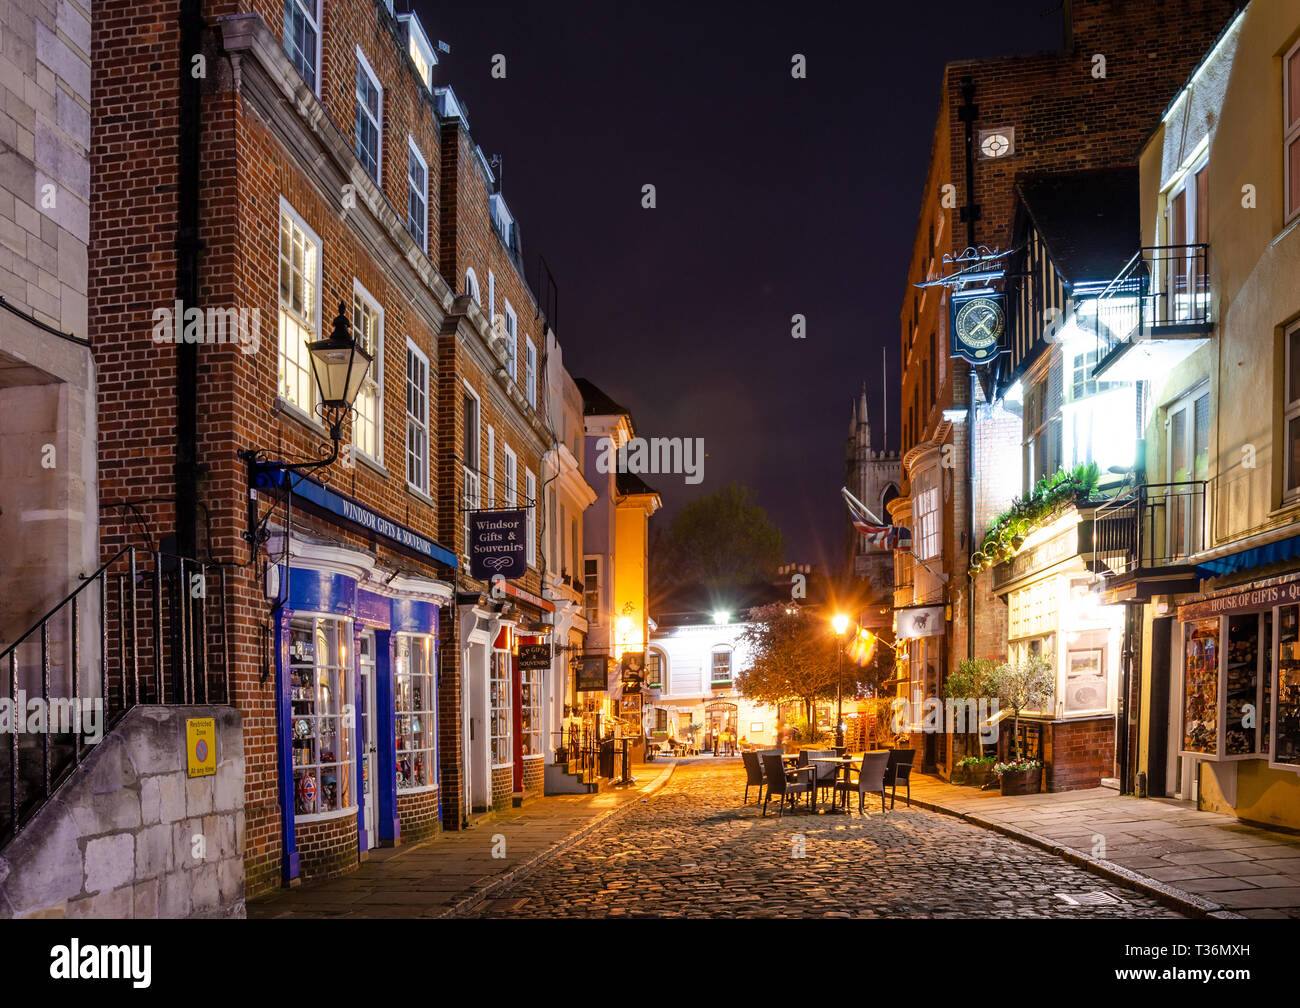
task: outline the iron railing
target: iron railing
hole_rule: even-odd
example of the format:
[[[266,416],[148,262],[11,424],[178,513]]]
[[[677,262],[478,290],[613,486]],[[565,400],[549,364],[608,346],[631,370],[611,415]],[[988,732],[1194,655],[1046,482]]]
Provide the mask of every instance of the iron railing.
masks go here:
[[[229,641],[226,607],[227,591],[225,567],[129,546],[121,549],[0,654],[0,669],[14,712],[14,730],[0,750],[0,845],[13,838],[58,788],[91,749],[132,707],[141,704],[231,704]]]
[[[1097,338],[1097,360],[1103,360],[1108,352],[1121,343],[1144,339],[1162,330],[1172,334],[1201,332],[1211,324],[1211,313],[1208,265],[1208,244],[1187,244],[1142,247],[1095,299],[1081,303],[1079,313],[1086,318],[1090,313]]]
[[[1206,481],[1194,481],[1142,485],[1099,506],[1094,515],[1093,539],[1094,559],[1105,563],[1113,575],[1188,563],[1191,556],[1204,548],[1207,524],[1206,503]]]

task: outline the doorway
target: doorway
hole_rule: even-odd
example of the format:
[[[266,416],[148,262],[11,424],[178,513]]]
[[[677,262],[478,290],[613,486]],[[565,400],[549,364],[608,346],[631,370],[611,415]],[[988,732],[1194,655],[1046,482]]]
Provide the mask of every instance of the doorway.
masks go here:
[[[358,655],[359,677],[358,697],[361,704],[361,784],[363,811],[363,827],[365,831],[367,848],[371,849],[379,846],[377,802],[377,744],[375,711],[376,707],[376,647],[374,630],[366,630],[360,636]]]

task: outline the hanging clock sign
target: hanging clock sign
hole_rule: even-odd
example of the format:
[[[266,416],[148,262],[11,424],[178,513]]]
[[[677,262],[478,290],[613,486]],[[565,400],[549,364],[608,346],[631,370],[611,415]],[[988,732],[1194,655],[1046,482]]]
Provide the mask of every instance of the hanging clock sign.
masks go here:
[[[970,294],[954,293],[950,298],[951,357],[961,357],[974,365],[989,363],[1005,350],[1004,339],[1006,328],[1005,298],[1001,292],[985,292]]]

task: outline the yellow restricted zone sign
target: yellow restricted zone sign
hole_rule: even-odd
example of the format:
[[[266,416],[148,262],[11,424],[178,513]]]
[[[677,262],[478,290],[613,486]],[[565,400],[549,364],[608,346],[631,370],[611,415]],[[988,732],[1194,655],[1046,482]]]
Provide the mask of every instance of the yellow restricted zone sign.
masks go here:
[[[215,775],[216,767],[215,722],[213,718],[186,719],[186,731],[188,776],[192,778]]]

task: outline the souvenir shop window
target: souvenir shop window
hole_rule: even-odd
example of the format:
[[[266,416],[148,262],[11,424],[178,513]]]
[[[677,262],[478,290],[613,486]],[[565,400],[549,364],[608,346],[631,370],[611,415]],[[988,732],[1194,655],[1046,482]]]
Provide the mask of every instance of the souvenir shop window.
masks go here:
[[[511,746],[511,711],[509,651],[493,650],[491,654],[489,685],[489,720],[492,761],[494,766],[510,765],[513,761]]]
[[[543,755],[542,727],[543,723],[542,708],[542,670],[530,669],[520,671],[521,681],[521,728],[522,756],[532,756]]]
[[[1220,647],[1220,619],[1214,618],[1188,623],[1185,633],[1183,698],[1184,708],[1182,749],[1187,752],[1213,754],[1217,752],[1218,671]]]
[[[426,635],[398,634],[395,638],[395,655],[394,670],[396,783],[399,790],[432,787],[436,781],[434,774],[435,716],[435,688],[432,638]]]
[[[1288,605],[1278,609],[1278,639],[1276,701],[1276,717],[1271,726],[1272,760],[1274,764],[1300,767],[1300,606]]]
[[[1239,614],[1227,617],[1227,634],[1224,691],[1225,718],[1224,727],[1224,754],[1229,756],[1260,753],[1260,742],[1262,685],[1261,662],[1271,646],[1272,612]],[[1261,635],[1266,624],[1268,632],[1267,639]]]
[[[352,780],[351,724],[344,716],[351,684],[347,669],[347,641],[352,628],[349,622],[324,618],[294,619],[291,625],[289,686],[291,703],[292,765],[296,815],[303,816],[341,811],[353,807]]]

